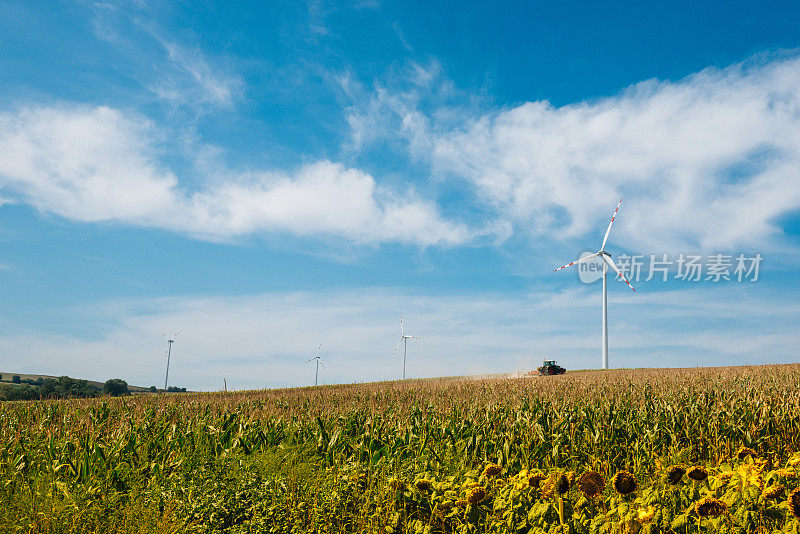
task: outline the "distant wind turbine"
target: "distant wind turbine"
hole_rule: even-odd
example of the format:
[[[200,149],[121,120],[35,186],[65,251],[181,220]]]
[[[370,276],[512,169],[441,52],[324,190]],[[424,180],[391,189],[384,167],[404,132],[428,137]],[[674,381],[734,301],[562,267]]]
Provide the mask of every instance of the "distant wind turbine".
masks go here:
[[[554,270],[558,271],[567,267],[591,260],[598,256],[602,258],[603,262],[602,281],[603,300],[602,305],[602,369],[608,369],[608,336],[607,313],[607,271],[609,266],[613,268],[622,280],[635,292],[637,292],[614,263],[609,253],[605,251],[606,243],[612,226],[622,201],[621,198],[608,226],[599,251],[593,254],[588,255]]]
[[[321,361],[319,353],[320,353],[322,346],[322,344],[320,344],[317,350],[315,357],[312,358],[306,361],[306,363],[316,360],[315,384],[315,388],[318,384],[318,373],[319,367],[321,364],[324,368],[324,366]]]
[[[401,336],[396,346],[392,352],[392,357],[396,353],[401,343],[402,343],[404,348],[403,355],[403,372],[402,377],[405,381],[406,373],[406,365],[407,343],[408,340],[411,339],[421,340],[423,338],[414,336],[406,335],[404,331],[403,319],[401,314],[400,318],[401,330]]]
[[[168,381],[169,365],[171,356],[171,348],[176,336],[180,334],[180,330],[173,334],[171,337],[167,337],[166,333],[162,332],[162,336],[166,339],[168,343],[168,347],[165,353],[166,358],[167,356],[167,363],[165,379],[164,391],[168,390],[167,389]]]

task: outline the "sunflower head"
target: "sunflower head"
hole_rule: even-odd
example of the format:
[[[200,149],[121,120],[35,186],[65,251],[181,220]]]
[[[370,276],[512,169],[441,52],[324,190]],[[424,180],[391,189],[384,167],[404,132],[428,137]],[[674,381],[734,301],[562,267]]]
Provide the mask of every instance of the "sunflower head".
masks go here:
[[[449,512],[452,510],[454,503],[451,501],[443,501],[445,502],[438,503],[435,508],[435,510],[441,513],[445,514]]]
[[[669,468],[666,477],[669,484],[674,485],[678,484],[681,480],[686,471],[683,467],[676,465]]]
[[[717,499],[711,497],[707,497],[695,503],[695,512],[701,517],[717,517],[725,513],[728,508],[727,504]]]
[[[783,494],[785,490],[785,486],[778,484],[777,485],[773,485],[765,489],[762,493],[762,498],[765,500],[775,500],[779,498]]]
[[[627,495],[635,491],[638,486],[635,475],[626,470],[624,470],[615,474],[612,480],[612,484],[616,492],[622,495]]]
[[[528,478],[528,482],[529,486],[538,488],[542,482],[545,478],[544,474],[540,473],[532,473]]]
[[[600,473],[593,471],[588,471],[581,476],[578,482],[578,486],[580,490],[587,498],[599,495],[605,488],[605,480]]]
[[[743,459],[750,456],[756,459],[757,455],[756,451],[751,448],[746,447],[742,446],[737,450],[736,457],[739,459]]]
[[[708,477],[708,473],[704,467],[700,466],[694,466],[689,469],[686,474],[692,480],[700,482],[705,481]]]
[[[790,510],[792,514],[795,518],[800,519],[800,488],[797,488],[789,494],[787,501],[789,505]]]
[[[492,477],[497,475],[501,473],[502,469],[503,468],[499,465],[495,464],[491,464],[487,465],[484,471],[484,475],[488,477]]]
[[[470,504],[475,505],[483,501],[486,497],[486,492],[484,488],[480,486],[476,486],[470,490],[467,496],[467,500]]]
[[[432,482],[426,479],[418,479],[415,483],[415,488],[420,492],[425,493],[429,492],[432,488]]]

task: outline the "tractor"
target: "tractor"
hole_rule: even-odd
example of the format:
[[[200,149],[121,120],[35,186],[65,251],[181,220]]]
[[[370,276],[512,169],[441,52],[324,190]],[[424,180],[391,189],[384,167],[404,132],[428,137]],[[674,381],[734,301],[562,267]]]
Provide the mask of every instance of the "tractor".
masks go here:
[[[544,360],[542,366],[537,369],[540,375],[558,375],[566,373],[566,369],[558,365],[557,365],[556,361],[550,360]]]

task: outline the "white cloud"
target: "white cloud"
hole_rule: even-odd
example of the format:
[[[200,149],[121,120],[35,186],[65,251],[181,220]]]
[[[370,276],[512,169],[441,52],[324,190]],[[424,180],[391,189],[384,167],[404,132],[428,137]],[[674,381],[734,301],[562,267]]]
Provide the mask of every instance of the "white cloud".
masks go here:
[[[632,87],[618,96],[559,107],[538,101],[466,119],[459,129],[433,133],[433,160],[436,171],[468,180],[500,213],[537,237],[564,239],[602,231],[618,198],[624,194],[626,199],[615,238],[627,245],[662,250],[750,246],[773,247],[782,230],[775,219],[800,207],[800,58],[754,61],[722,70],[708,69],[677,82],[647,81]]]
[[[321,383],[345,383],[399,378],[403,359],[389,356],[399,336],[398,313],[403,312],[407,332],[423,338],[408,345],[408,377],[448,376],[508,372],[529,369],[546,356],[559,360],[569,369],[596,368],[600,359],[600,294],[598,284],[581,286],[557,294],[539,293],[517,296],[491,293],[427,296],[418,291],[390,290],[379,288],[335,291],[271,293],[248,296],[174,297],[140,301],[109,302],[64,312],[86,319],[98,329],[85,340],[35,332],[0,337],[4,371],[64,374],[102,380],[118,376],[138,385],[162,385],[165,362],[162,330],[182,329],[174,347],[170,372],[171,384],[209,390],[221,389],[223,377],[230,387],[237,389],[309,384],[313,377],[313,365],[307,363],[318,343],[323,342]],[[795,295],[776,295],[762,285],[719,285],[634,295],[619,284],[609,297],[611,367],[710,366],[792,362],[797,357],[792,348],[800,341],[796,326],[800,313]]]
[[[262,232],[285,233],[300,236],[335,236],[359,243],[390,241],[427,245],[463,242],[471,237],[467,228],[442,220],[434,203],[419,199],[410,191],[392,191],[379,185],[369,174],[328,161],[306,164],[294,172],[256,172],[219,179],[192,192],[166,167],[159,163],[159,141],[165,136],[150,122],[107,107],[87,108],[38,108],[0,115],[0,184],[4,192],[44,211],[74,220],[90,222],[106,221],[161,228],[216,240]]]

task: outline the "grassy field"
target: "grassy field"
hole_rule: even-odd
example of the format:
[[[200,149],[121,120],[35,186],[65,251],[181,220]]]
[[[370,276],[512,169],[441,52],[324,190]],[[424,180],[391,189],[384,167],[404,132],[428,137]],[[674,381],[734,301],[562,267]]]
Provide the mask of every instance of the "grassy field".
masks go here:
[[[555,377],[497,380],[432,380],[265,391],[6,403],[0,406],[0,532],[231,532],[779,532],[799,532],[800,497],[800,364],[742,368],[584,372]]]

